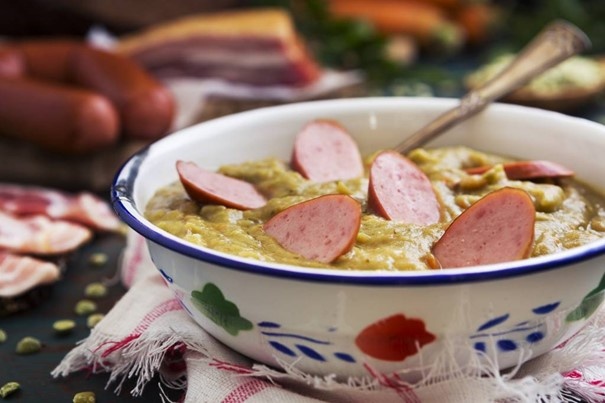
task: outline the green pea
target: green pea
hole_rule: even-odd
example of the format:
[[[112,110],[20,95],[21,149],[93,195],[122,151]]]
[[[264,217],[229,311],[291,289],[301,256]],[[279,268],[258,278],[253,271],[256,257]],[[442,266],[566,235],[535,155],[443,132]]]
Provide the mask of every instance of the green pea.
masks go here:
[[[63,319],[65,320],[58,320],[53,323],[53,328],[57,333],[61,334],[65,334],[70,332],[74,329],[76,325],[75,321],[67,319]]]
[[[88,315],[87,322],[87,326],[92,329],[93,328],[105,317],[105,315],[100,313],[96,313],[89,316]]]
[[[73,403],[95,403],[96,401],[95,393],[91,391],[86,391],[84,392],[79,392],[74,395],[73,399]]]
[[[7,339],[7,335],[5,331],[1,329],[0,330],[0,343],[4,343]]]
[[[3,398],[3,399],[16,392],[20,389],[20,384],[16,382],[9,382],[0,387],[0,397]]]
[[[41,342],[37,339],[33,337],[25,337],[17,343],[16,349],[16,353],[21,355],[25,355],[37,353],[41,350]]]
[[[94,282],[86,286],[85,291],[85,295],[90,298],[100,298],[106,295],[107,293],[107,287],[103,284],[98,282]]]
[[[86,315],[93,313],[97,310],[97,306],[95,302],[91,301],[92,300],[83,299],[78,302],[75,307],[75,312],[76,314],[81,316]]]
[[[104,253],[92,253],[89,258],[89,262],[94,266],[100,267],[106,264],[108,260],[108,256]]]

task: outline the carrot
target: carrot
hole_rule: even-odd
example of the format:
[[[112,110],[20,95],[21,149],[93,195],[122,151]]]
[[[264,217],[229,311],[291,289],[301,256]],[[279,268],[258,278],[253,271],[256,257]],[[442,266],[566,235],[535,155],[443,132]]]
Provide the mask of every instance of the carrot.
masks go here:
[[[502,13],[495,5],[488,3],[473,3],[461,7],[455,14],[454,18],[463,29],[468,43],[472,45],[479,45],[484,43],[491,38],[501,25],[502,21]]]
[[[463,34],[460,28],[447,18],[447,14],[440,8],[434,5],[416,0],[329,0],[329,9],[333,16],[338,17],[363,19],[373,24],[378,31],[388,35],[399,34],[406,34],[415,38],[422,46],[429,47],[437,46],[441,50],[457,50],[463,43]]]
[[[441,8],[448,10],[453,10],[459,7],[465,6],[465,5],[470,3],[471,1],[476,2],[480,0],[418,0],[419,2],[423,2],[435,5]]]

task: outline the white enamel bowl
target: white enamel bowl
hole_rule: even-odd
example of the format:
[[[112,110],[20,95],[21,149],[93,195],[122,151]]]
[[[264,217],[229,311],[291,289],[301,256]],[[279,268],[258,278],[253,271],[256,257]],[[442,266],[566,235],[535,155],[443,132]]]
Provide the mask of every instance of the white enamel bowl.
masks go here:
[[[289,159],[295,134],[308,120],[332,117],[347,127],[357,141],[363,154],[398,144],[406,136],[457,102],[451,99],[405,98],[359,98],[294,104],[241,113],[193,126],[164,138],[133,156],[118,172],[112,188],[112,204],[123,221],[146,238],[152,260],[185,309],[200,326],[228,346],[260,362],[275,366],[294,364],[295,368],[314,374],[363,377],[375,371],[386,373],[398,371],[411,379],[428,368],[453,358],[462,369],[490,358],[502,369],[549,351],[583,327],[603,299],[605,264],[605,240],[555,255],[497,265],[425,272],[370,272],[323,270],[264,263],[232,256],[187,243],[155,227],[142,216],[143,207],[157,189],[177,180],[175,160],[191,160],[211,170],[223,165],[274,156]],[[437,139],[431,146],[462,144],[482,150],[525,159],[547,159],[561,163],[575,170],[578,177],[605,193],[604,157],[605,153],[605,126],[552,112],[511,105],[496,104]]]

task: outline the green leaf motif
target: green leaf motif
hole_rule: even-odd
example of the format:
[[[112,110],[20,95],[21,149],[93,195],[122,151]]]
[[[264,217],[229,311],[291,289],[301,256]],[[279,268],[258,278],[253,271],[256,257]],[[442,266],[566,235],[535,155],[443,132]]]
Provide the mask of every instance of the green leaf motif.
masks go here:
[[[605,298],[605,293],[603,292],[605,289],[605,273],[599,283],[597,287],[589,292],[583,299],[579,306],[567,315],[566,320],[568,322],[578,321],[589,317],[596,311],[601,304]]]
[[[236,336],[240,331],[253,329],[253,325],[250,321],[240,316],[239,308],[232,302],[226,299],[220,289],[214,283],[207,283],[201,291],[194,290],[191,294],[193,305],[203,314],[230,334]]]

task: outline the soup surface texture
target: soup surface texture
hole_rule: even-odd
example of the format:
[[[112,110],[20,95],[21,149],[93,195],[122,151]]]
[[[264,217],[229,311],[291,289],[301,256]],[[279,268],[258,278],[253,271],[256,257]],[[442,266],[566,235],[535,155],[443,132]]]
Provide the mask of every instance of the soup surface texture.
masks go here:
[[[454,218],[487,193],[506,186],[523,189],[532,197],[536,211],[535,234],[531,256],[550,254],[589,243],[605,237],[605,198],[572,178],[536,181],[508,180],[502,164],[512,159],[459,146],[430,149],[416,149],[407,156],[428,176],[441,205],[441,218],[438,223],[423,226],[387,220],[374,214],[367,207],[368,172],[361,178],[323,183],[312,183],[290,168],[288,163],[274,158],[221,167],[219,172],[254,184],[269,200],[265,206],[257,209],[242,211],[211,204],[204,205],[190,199],[179,181],[158,190],[146,207],[145,216],[154,224],[172,234],[195,244],[244,257],[265,261],[312,267],[331,267],[337,269],[376,270],[429,270],[431,266],[431,249]],[[263,231],[263,224],[277,213],[292,205],[325,194],[347,194],[361,203],[363,211],[361,226],[353,248],[330,264],[325,264],[307,260],[296,254],[287,251]],[[493,166],[483,174],[468,174],[465,169],[486,165]],[[372,159],[372,155],[366,158],[366,169]]]

